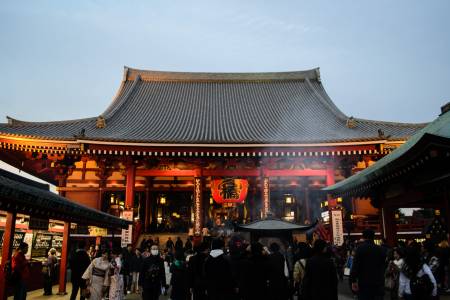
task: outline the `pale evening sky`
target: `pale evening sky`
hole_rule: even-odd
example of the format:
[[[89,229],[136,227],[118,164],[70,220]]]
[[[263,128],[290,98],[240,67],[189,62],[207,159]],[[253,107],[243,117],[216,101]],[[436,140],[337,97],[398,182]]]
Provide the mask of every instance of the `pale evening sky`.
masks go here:
[[[6,122],[6,115],[24,120],[37,121],[69,119],[96,116],[103,112],[119,87],[124,65],[138,68],[173,71],[251,72],[299,70],[320,67],[323,83],[331,98],[345,114],[363,118],[407,122],[429,122],[439,115],[439,107],[450,100],[450,1],[383,1],[165,1],[2,1],[0,8],[0,122]]]

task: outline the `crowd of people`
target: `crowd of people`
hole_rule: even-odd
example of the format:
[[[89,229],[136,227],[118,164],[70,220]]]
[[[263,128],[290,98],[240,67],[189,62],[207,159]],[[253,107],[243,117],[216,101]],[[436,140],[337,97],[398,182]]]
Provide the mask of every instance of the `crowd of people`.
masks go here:
[[[375,244],[373,230],[364,230],[362,239],[352,243],[348,241],[341,247],[335,247],[320,239],[308,242],[294,242],[286,247],[282,243],[272,242],[267,246],[257,242],[250,243],[236,234],[229,239],[217,238],[194,242],[190,237],[184,242],[178,237],[174,242],[170,237],[163,246],[158,239],[144,239],[136,249],[129,245],[125,248],[96,246],[86,250],[86,245],[82,240],[69,260],[71,272],[72,289],[70,299],[75,300],[79,294],[81,300],[88,298],[94,300],[120,300],[130,293],[140,294],[143,300],[159,299],[162,293],[174,300],[233,299],[281,299],[317,300],[338,299],[338,283],[346,278],[355,299],[384,299],[385,295],[393,299],[438,299],[439,292],[448,290],[449,246],[446,240],[437,245],[428,240],[421,244],[414,241],[400,242],[396,248],[390,248],[384,242],[380,246]],[[56,262],[55,252],[52,248],[43,269],[45,288],[45,295],[51,293],[51,282],[53,266]],[[27,252],[27,245],[23,242],[13,257],[12,268],[20,269],[26,277],[26,261],[23,254]],[[16,299],[26,299],[26,289],[19,282],[16,286]]]

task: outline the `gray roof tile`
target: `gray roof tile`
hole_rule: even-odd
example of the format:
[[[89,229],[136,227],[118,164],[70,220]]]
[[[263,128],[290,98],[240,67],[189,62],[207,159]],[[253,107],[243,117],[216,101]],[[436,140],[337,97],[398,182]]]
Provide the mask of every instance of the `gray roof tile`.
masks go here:
[[[375,140],[379,138],[378,129],[382,130],[384,134],[392,139],[403,139],[412,135],[426,124],[406,124],[356,119],[356,127],[349,129],[346,125],[348,117],[339,110],[328,96],[321,83],[318,69],[296,72],[272,73],[190,73],[143,71],[126,68],[123,82],[116,97],[102,115],[106,121],[105,128],[96,128],[96,117],[76,120],[53,122],[25,122],[11,119],[10,124],[0,124],[0,133],[48,139],[73,139],[81,130],[85,128],[85,139],[113,141],[196,144],[293,144]]]

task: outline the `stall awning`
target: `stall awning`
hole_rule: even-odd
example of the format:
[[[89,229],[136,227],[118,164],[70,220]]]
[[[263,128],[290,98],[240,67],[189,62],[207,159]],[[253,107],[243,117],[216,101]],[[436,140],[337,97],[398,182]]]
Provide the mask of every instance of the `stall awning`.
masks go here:
[[[30,215],[36,217],[60,220],[86,225],[93,225],[105,228],[127,228],[131,222],[108,214],[73,202],[68,199],[48,191],[48,186],[37,183],[33,181],[11,173],[4,170],[0,170],[0,210],[2,210]]]

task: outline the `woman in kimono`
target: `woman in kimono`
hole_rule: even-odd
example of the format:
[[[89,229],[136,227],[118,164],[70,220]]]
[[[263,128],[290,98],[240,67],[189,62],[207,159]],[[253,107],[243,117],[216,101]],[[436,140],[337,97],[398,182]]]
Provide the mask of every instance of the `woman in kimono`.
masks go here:
[[[111,261],[110,266],[110,281],[109,300],[124,300],[124,284],[123,275],[121,274],[122,262],[121,253],[120,249],[114,249],[113,252]]]
[[[105,291],[110,284],[109,271],[111,265],[109,259],[109,251],[105,249],[102,252],[102,256],[94,259],[93,260],[83,275],[82,278],[87,281],[87,285],[90,291],[90,300],[101,300]]]

